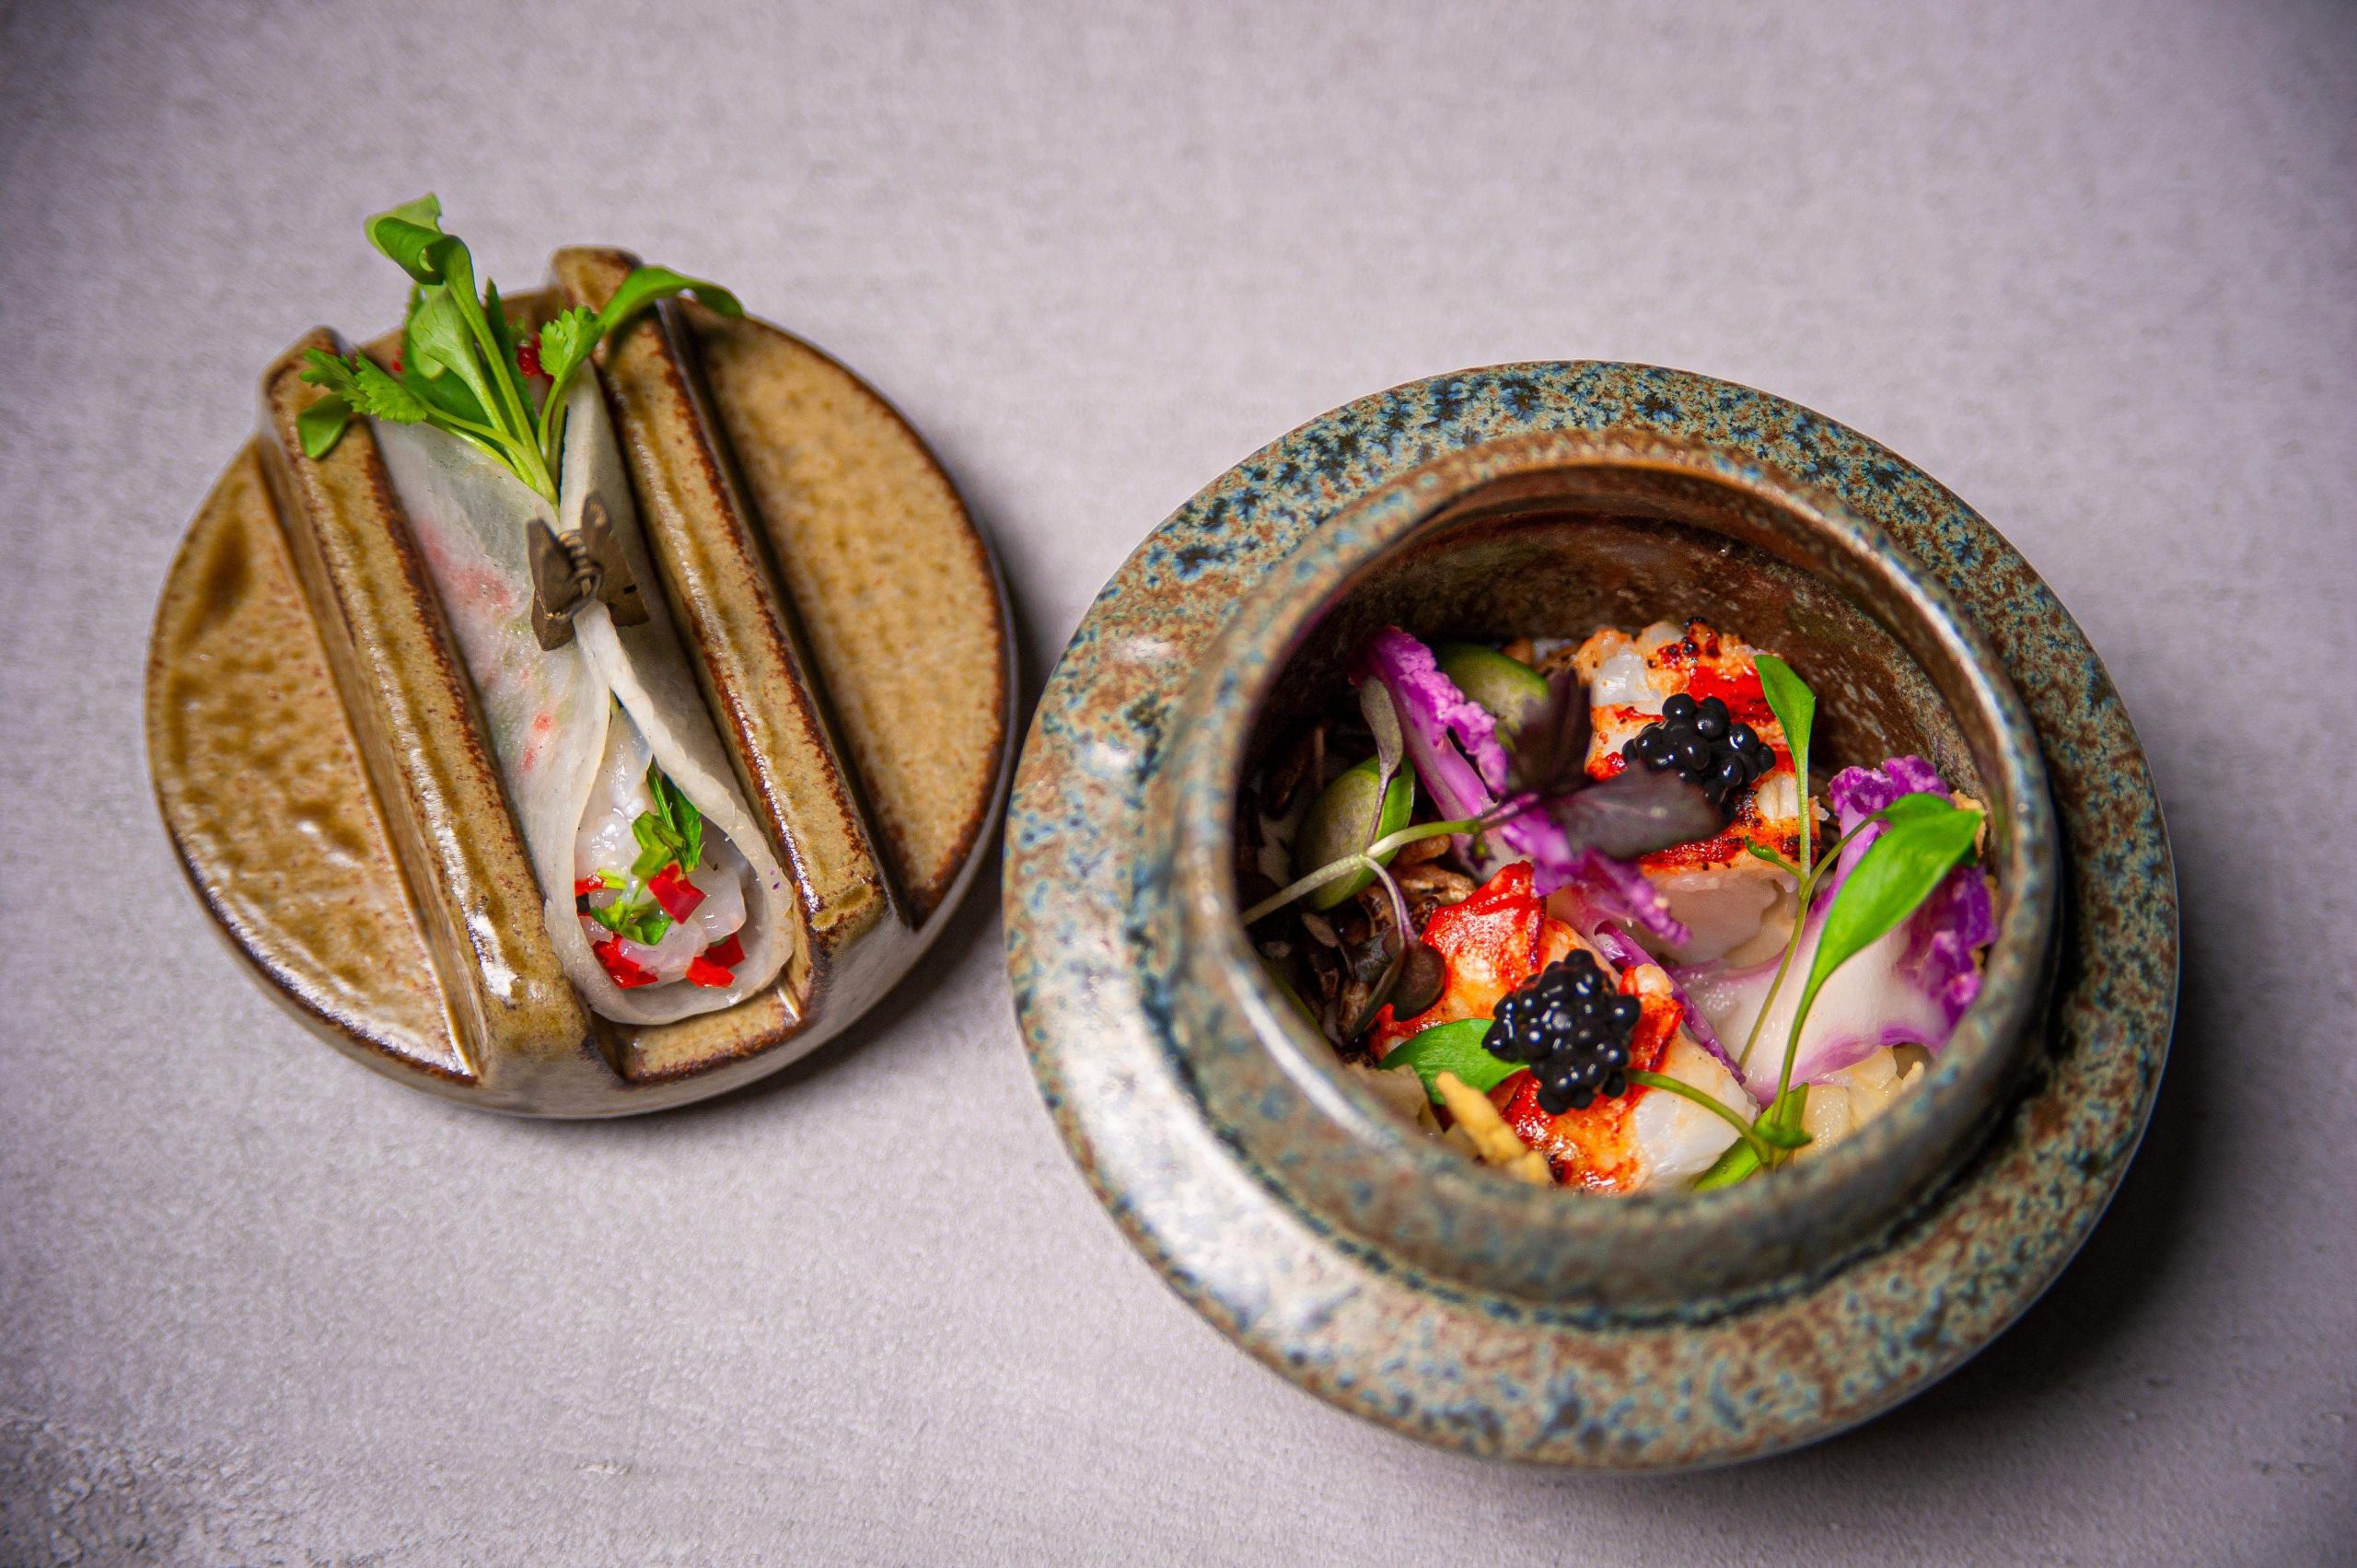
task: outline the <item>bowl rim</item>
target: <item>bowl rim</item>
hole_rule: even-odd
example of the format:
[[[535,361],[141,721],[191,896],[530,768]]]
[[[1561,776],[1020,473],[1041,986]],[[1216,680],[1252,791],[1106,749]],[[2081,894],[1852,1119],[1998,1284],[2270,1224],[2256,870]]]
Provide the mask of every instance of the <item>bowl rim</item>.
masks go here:
[[[1173,1008],[1211,1006],[1201,1030],[1179,1030],[1180,1050],[1202,1045],[1212,1016],[1238,1021],[1302,1101],[1366,1156],[1364,1165],[1328,1180],[1248,1102],[1266,1086],[1195,1061],[1208,1116],[1260,1159],[1302,1206],[1341,1229],[1400,1248],[1440,1276],[1529,1300],[1597,1300],[1626,1313],[1674,1311],[1745,1296],[1837,1264],[1873,1246],[1977,1149],[2026,1060],[2053,950],[2058,830],[2035,726],[1987,638],[1947,592],[1887,530],[1812,486],[1692,439],[1613,427],[1523,433],[1450,450],[1353,498],[1242,599],[1206,645],[1207,656],[1182,704],[1148,819],[1146,855],[1167,865],[1176,919],[1162,922]],[[1770,508],[1883,597],[1871,603],[1817,562],[1771,552],[1841,592],[1939,684],[1938,677],[1887,611],[1902,611],[1957,676],[1993,742],[1980,782],[2006,823],[1984,861],[2000,884],[1999,934],[1989,948],[1981,991],[1918,1088],[1833,1148],[1764,1179],[1700,1194],[1680,1188],[1596,1197],[1519,1182],[1411,1128],[1357,1083],[1272,987],[1245,933],[1233,868],[1234,823],[1246,751],[1271,693],[1318,623],[1387,563],[1462,526],[1487,496],[1517,481],[1630,474],[1703,482]],[[1635,1248],[1753,1248],[1814,1210],[1825,1222],[1749,1258],[1721,1257],[1717,1288],[1698,1295],[1634,1274]],[[1386,1225],[1342,1192],[1397,1179],[1415,1181],[1444,1215]],[[1483,1237],[1515,1225],[1542,1233],[1554,1263],[1482,1256]],[[1537,1285],[1531,1267],[1587,1275]],[[1689,517],[1664,519],[1724,538],[1726,531]]]

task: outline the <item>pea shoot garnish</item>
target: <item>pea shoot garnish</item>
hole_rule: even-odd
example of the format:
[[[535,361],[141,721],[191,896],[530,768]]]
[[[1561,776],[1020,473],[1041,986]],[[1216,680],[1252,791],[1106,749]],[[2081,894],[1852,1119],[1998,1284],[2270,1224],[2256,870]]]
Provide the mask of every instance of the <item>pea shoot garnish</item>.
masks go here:
[[[1746,848],[1798,878],[1798,915],[1737,1063],[1748,1073],[1759,1036],[1809,930],[1812,907],[1826,878],[1838,871],[1844,850],[1863,833],[1880,829],[1828,907],[1782,1052],[1775,1096],[1753,1125],[1759,1138],[1736,1144],[1694,1183],[1698,1191],[1735,1184],[1766,1165],[1779,1164],[1810,1141],[1802,1128],[1809,1086],[1792,1082],[1793,1068],[1809,1013],[1823,988],[1840,968],[1890,933],[1924,903],[1956,866],[1971,854],[1982,815],[1927,791],[1905,794],[1855,825],[1812,865],[1806,771],[1815,695],[1783,662],[1763,655],[1758,660],[1768,701],[1785,734],[1801,785],[1800,862],[1796,865],[1755,842]]]
[[[426,424],[476,447],[554,506],[569,385],[600,343],[656,300],[686,293],[724,316],[741,316],[741,307],[729,291],[662,267],[642,266],[630,273],[601,310],[575,306],[546,323],[537,334],[519,337],[491,279],[482,278],[480,297],[470,252],[463,240],[442,230],[439,200],[430,194],[373,216],[364,226],[370,244],[411,276],[412,285],[400,353],[389,370],[359,353],[343,358],[314,349],[302,377],[330,393],[301,413],[297,428],[306,454],[317,460],[333,448],[355,413],[401,424]]]

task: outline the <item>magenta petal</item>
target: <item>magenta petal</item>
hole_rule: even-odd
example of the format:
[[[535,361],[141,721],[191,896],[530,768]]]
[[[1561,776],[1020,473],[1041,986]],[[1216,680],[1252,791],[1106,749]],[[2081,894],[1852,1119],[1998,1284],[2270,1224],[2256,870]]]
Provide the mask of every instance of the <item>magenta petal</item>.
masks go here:
[[[1353,679],[1378,679],[1384,684],[1401,720],[1408,752],[1429,796],[1448,818],[1476,817],[1495,804],[1494,791],[1503,784],[1507,762],[1491,714],[1466,696],[1439,668],[1431,647],[1397,628],[1388,628],[1369,637],[1359,650],[1352,669]]]

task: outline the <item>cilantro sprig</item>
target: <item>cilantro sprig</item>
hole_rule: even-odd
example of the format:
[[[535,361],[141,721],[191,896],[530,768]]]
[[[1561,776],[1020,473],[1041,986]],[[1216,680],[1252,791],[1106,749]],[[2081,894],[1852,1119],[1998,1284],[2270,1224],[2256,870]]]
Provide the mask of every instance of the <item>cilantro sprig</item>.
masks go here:
[[[530,343],[548,388],[536,393],[520,341],[491,280],[483,279],[479,298],[471,254],[463,240],[442,230],[439,201],[430,193],[369,218],[365,226],[369,242],[413,280],[397,370],[387,370],[360,353],[343,358],[313,349],[301,377],[328,392],[297,419],[298,434],[306,454],[316,460],[331,450],[355,415],[436,427],[479,448],[554,506],[563,437],[567,389],[598,344],[641,310],[663,298],[689,293],[723,316],[741,316],[741,306],[726,288],[657,266],[640,266],[628,274],[601,310],[575,306],[546,323]]]
[[[676,923],[648,885],[676,863],[682,877],[692,873],[702,859],[704,827],[700,811],[655,763],[649,763],[645,780],[653,807],[633,819],[632,830],[641,848],[627,880],[612,873],[600,871],[598,877],[607,889],[624,895],[603,905],[583,905],[586,913],[607,930],[647,946],[658,944]]]
[[[645,779],[654,807],[634,819],[632,830],[642,850],[633,866],[633,876],[643,880],[659,873],[664,866],[676,861],[683,875],[692,873],[702,858],[703,823],[700,811],[656,764],[650,763]]]
[[[597,923],[617,935],[650,947],[658,944],[675,923],[650,894],[641,888],[634,896],[626,896],[602,907],[591,906],[587,912]]]

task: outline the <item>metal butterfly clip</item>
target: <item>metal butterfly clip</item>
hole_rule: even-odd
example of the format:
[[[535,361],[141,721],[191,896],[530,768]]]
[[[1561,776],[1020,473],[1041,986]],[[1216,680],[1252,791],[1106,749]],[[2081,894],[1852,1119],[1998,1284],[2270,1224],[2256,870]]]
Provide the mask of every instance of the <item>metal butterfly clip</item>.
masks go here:
[[[540,645],[546,652],[570,644],[575,634],[573,617],[593,601],[605,603],[616,626],[634,626],[650,619],[604,504],[593,495],[585,504],[580,529],[559,537],[544,520],[536,519],[528,527],[528,544],[534,590],[532,626]]]

